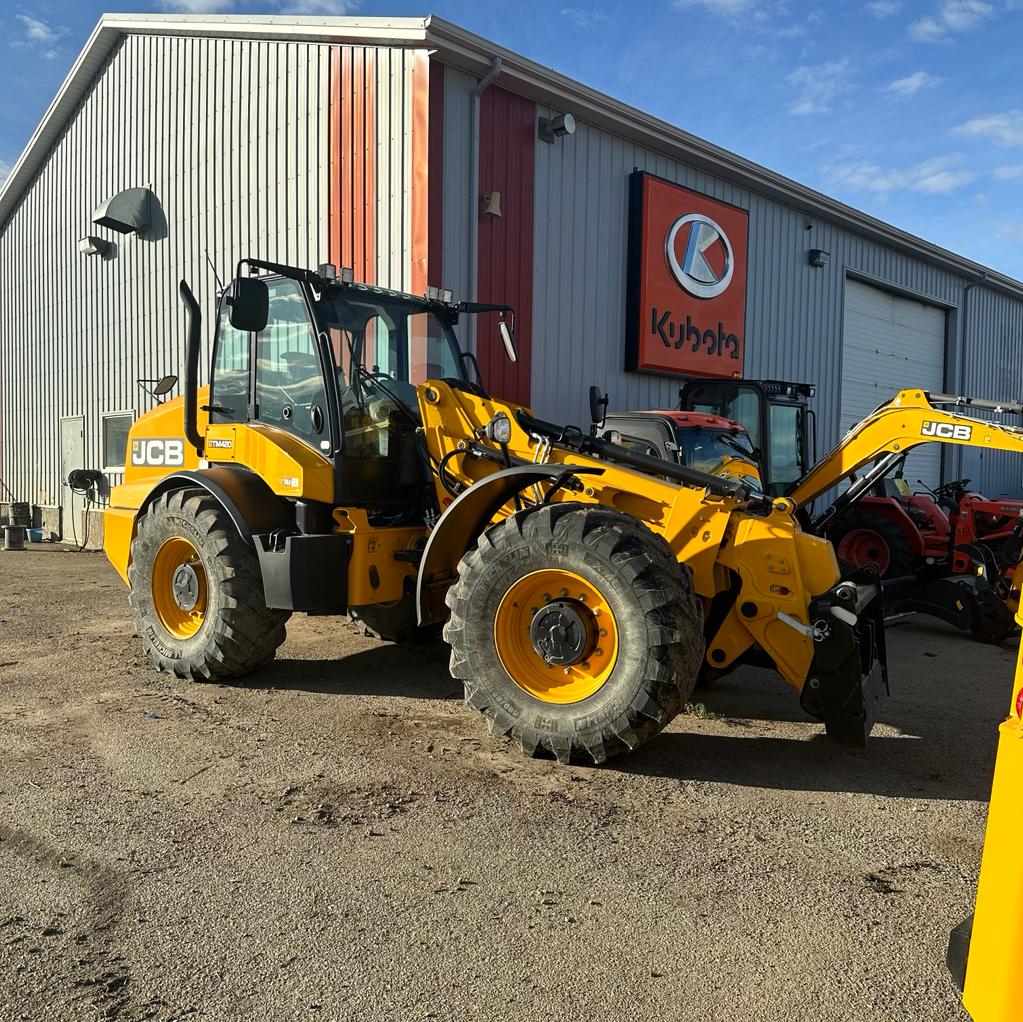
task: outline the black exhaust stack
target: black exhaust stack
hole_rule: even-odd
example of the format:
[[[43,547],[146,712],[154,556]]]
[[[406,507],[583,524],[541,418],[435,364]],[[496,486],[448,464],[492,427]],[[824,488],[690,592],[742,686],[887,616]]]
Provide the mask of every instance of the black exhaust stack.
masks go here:
[[[198,386],[198,367],[201,342],[201,312],[198,304],[186,281],[182,279],[179,286],[179,292],[186,309],[186,337],[185,364],[183,374],[184,422],[184,431],[186,439],[196,450],[201,458],[204,453],[203,439],[199,434],[197,424],[198,402],[197,392]]]

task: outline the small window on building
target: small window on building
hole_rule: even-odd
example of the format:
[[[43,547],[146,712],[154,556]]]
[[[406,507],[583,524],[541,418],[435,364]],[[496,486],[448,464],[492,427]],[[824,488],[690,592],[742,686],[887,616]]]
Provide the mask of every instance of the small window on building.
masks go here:
[[[102,437],[103,467],[104,471],[120,471],[124,469],[129,431],[134,420],[134,412],[119,412],[105,415],[102,420]]]

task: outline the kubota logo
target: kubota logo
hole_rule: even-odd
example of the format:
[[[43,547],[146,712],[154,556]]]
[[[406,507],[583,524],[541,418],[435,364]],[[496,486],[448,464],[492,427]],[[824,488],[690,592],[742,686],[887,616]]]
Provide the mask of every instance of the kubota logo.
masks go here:
[[[708,216],[691,212],[680,217],[670,226],[665,243],[666,256],[673,275],[681,287],[695,297],[706,299],[715,298],[727,289],[732,279],[734,267],[734,256],[731,244],[722,227]]]
[[[131,465],[136,466],[172,467],[183,465],[184,461],[184,445],[182,440],[174,438],[153,438],[132,440],[131,459]]]

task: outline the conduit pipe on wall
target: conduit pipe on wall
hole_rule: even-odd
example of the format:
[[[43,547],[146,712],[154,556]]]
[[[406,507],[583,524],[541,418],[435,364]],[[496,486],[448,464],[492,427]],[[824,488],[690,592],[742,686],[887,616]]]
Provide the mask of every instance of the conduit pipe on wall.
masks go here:
[[[501,72],[502,58],[496,54],[492,59],[488,72],[480,79],[471,96],[470,173],[470,197],[468,253],[468,300],[473,301],[477,300],[479,213],[480,127],[480,97]],[[468,326],[467,349],[476,352],[476,316],[468,316],[466,320]]]
[[[972,290],[986,282],[988,274],[982,273],[979,277],[967,283],[963,289],[963,297],[961,315],[961,323],[959,327],[959,341],[958,392],[962,394],[970,394],[966,378],[966,346],[969,333],[969,321],[970,299]],[[958,478],[963,478],[966,448],[960,445],[956,452],[956,474]],[[995,399],[1001,399],[1003,395],[994,395]],[[1010,396],[1006,395],[1004,399],[1009,400]]]

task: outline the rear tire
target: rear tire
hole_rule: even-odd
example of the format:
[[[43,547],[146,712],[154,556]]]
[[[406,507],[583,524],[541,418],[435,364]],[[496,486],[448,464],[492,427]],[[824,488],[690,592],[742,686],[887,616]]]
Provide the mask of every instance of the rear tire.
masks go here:
[[[435,641],[441,634],[438,626],[419,627],[416,603],[413,593],[407,593],[400,599],[391,603],[362,606],[348,609],[348,621],[365,636],[400,644],[424,644]]]
[[[197,681],[222,680],[243,675],[271,661],[286,637],[285,624],[291,612],[266,608],[258,559],[250,543],[243,540],[224,508],[204,490],[191,487],[159,496],[139,519],[128,572],[135,628],[151,660],[160,670]],[[190,608],[189,584],[198,601]],[[182,594],[175,591],[175,584],[183,590],[185,607],[181,606]]]
[[[867,512],[846,518],[827,534],[832,543],[840,563],[856,570],[871,563],[877,566],[881,577],[885,579],[898,578],[912,574],[913,559],[907,538],[899,527],[883,515]]]
[[[466,703],[483,713],[493,734],[512,736],[526,755],[552,754],[564,762],[578,757],[600,763],[617,754],[638,748],[665,727],[680,711],[693,692],[704,653],[701,606],[693,594],[689,570],[676,561],[664,540],[631,516],[610,509],[567,502],[515,515],[493,526],[459,562],[459,577],[446,596],[451,613],[443,635],[451,646],[450,673],[464,682]],[[552,634],[575,634],[594,628],[588,651],[567,667],[545,664],[534,643]],[[584,628],[541,628],[543,611],[567,608],[565,620],[582,622]],[[515,666],[520,676],[514,679],[505,662]]]

